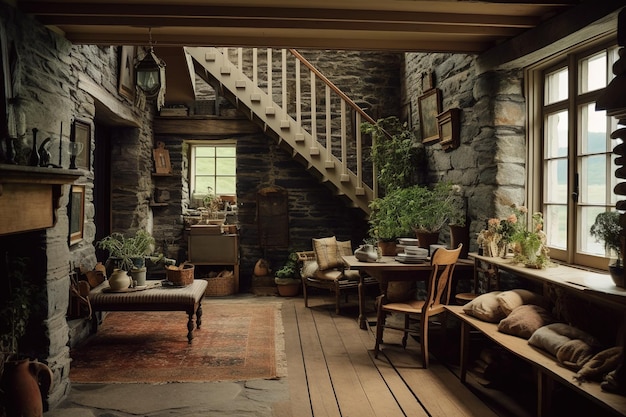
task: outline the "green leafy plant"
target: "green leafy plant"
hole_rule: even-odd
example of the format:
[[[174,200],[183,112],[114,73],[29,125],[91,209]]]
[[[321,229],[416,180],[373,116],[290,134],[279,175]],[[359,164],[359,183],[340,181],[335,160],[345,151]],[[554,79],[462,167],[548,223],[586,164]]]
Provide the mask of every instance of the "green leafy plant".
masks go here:
[[[37,308],[33,303],[33,297],[35,290],[35,286],[28,281],[28,263],[29,259],[24,257],[13,257],[6,261],[7,274],[6,279],[2,281],[0,300],[0,352],[8,356],[17,354],[19,352],[18,343],[21,337],[26,333],[26,329],[30,318]]]
[[[286,261],[274,274],[275,278],[275,283],[278,285],[285,285],[292,284],[300,282],[299,259],[296,252],[290,252]]]
[[[370,159],[376,168],[378,184],[387,192],[400,188],[408,187],[412,183],[420,153],[418,149],[415,135],[406,122],[402,123],[396,116],[378,119],[375,124],[367,122],[362,123],[360,128],[363,133],[371,135],[373,143],[371,151]]]
[[[459,191],[458,187],[449,182],[439,182],[432,188],[416,185],[391,191],[384,197],[373,200],[370,204],[371,211],[369,221],[370,229],[369,234],[381,240],[392,240],[399,237],[412,235],[414,231],[436,232],[441,230],[449,221],[455,224],[464,225],[465,214],[456,196]]]
[[[620,213],[616,211],[606,211],[598,214],[593,224],[590,229],[590,235],[596,238],[597,242],[603,242],[607,251],[613,251],[618,255],[617,259],[616,266],[620,266],[622,262],[621,239],[620,237],[621,229],[619,222]]]
[[[134,236],[126,237],[122,233],[116,232],[104,238],[97,243],[98,248],[108,251],[110,257],[119,259],[118,267],[127,271],[136,267],[134,260],[139,259],[143,260],[145,256],[151,253],[155,240],[149,233],[143,230],[138,230]]]

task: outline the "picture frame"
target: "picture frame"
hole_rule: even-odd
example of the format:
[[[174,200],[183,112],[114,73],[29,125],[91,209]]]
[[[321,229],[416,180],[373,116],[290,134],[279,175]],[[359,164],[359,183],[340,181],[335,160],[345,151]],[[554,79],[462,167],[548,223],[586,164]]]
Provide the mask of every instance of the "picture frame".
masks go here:
[[[458,108],[453,108],[441,113],[437,117],[439,130],[440,142],[442,148],[446,151],[457,148],[460,144],[460,120],[461,110]]]
[[[433,87],[418,98],[419,118],[422,143],[427,144],[439,141],[439,129],[437,117],[441,112],[441,90]]]
[[[135,94],[135,73],[134,66],[136,51],[136,46],[121,46],[120,50],[119,65],[118,88],[118,93],[130,100],[134,100]]]
[[[69,223],[69,244],[72,245],[76,244],[83,240],[84,224],[85,185],[72,185],[71,188],[68,211]]]
[[[155,173],[162,175],[171,175],[172,171],[169,152],[165,147],[165,143],[161,141],[157,141],[157,147],[153,151],[154,164],[155,168]]]
[[[82,150],[75,158],[75,163],[76,167],[91,171],[90,157],[91,155],[91,125],[85,121],[79,119],[75,119],[73,128],[74,130],[74,141],[83,145]]]

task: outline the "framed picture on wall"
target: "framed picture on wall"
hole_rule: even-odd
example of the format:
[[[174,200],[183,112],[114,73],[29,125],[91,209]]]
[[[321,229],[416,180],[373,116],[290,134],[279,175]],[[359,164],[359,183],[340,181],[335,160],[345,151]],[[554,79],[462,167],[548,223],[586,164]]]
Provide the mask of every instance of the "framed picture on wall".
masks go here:
[[[135,92],[135,76],[134,65],[136,50],[136,46],[122,46],[120,49],[119,66],[118,91],[121,95],[131,100],[134,100]]]
[[[84,220],[85,185],[72,185],[71,188],[70,198],[68,210],[69,222],[69,244],[73,245],[83,240]]]
[[[437,117],[441,112],[441,90],[434,88],[427,91],[421,96],[418,99],[420,128],[423,144],[438,142],[439,138],[439,129]]]
[[[75,142],[82,144],[82,151],[76,156],[75,163],[78,168],[89,170],[91,169],[90,160],[91,151],[90,147],[91,143],[91,126],[89,123],[77,119],[74,122],[74,138]]]

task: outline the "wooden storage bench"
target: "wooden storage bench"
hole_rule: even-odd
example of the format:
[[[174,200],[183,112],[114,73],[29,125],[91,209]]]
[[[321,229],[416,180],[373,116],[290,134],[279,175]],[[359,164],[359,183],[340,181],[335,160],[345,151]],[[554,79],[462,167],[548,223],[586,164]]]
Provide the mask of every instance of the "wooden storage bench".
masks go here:
[[[134,291],[130,289],[126,292],[105,292],[109,287],[106,281],[91,290],[89,294],[89,299],[93,311],[184,311],[188,314],[187,329],[187,337],[190,344],[192,341],[194,328],[201,328],[202,302],[207,284],[206,280],[194,280],[192,284],[185,287],[160,287],[160,281],[147,281],[148,289]],[[196,319],[194,324],[194,313]]]
[[[454,316],[461,320],[461,343],[460,376],[461,381],[465,384],[469,357],[470,330],[475,328],[490,339],[510,352],[533,366],[537,372],[537,417],[546,417],[550,411],[551,388],[554,381],[559,382],[618,415],[626,416],[626,397],[616,394],[602,391],[598,382],[585,382],[581,384],[574,380],[575,372],[561,366],[553,356],[529,345],[527,340],[497,331],[497,324],[486,322],[473,317],[465,313],[462,306],[454,306],[450,305],[445,308]]]

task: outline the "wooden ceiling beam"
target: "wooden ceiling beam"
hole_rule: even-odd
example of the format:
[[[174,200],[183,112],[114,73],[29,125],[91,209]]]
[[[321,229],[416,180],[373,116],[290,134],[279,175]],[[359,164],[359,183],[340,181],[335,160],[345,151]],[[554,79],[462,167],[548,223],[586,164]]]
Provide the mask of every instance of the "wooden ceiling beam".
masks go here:
[[[372,23],[395,23],[416,24],[439,23],[465,25],[526,28],[536,26],[541,20],[541,16],[525,15],[520,16],[494,13],[483,8],[481,13],[477,9],[469,13],[445,13],[342,9],[294,8],[199,6],[162,5],[157,8],[133,4],[81,4],[60,2],[56,3],[24,1],[19,3],[20,9],[25,12],[46,18],[49,24],[61,24],[64,17],[78,17],[91,24],[105,24],[111,19],[126,18],[147,20],[152,19],[164,21],[175,19],[185,25],[199,25],[203,19],[222,19],[243,20],[250,19],[274,21],[288,20],[299,21],[322,21]]]

